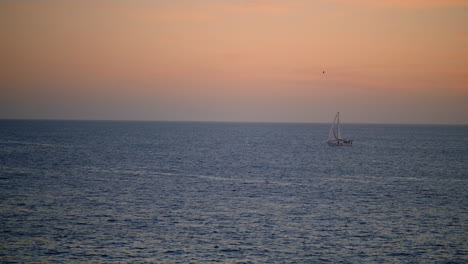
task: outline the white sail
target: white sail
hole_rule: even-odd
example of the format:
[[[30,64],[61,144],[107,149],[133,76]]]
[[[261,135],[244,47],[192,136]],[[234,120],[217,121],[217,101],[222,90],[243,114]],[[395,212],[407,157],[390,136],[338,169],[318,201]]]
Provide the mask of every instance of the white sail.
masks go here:
[[[335,126],[337,117],[336,115],[331,125],[329,133],[328,141],[337,140],[337,136],[335,130]]]
[[[337,121],[337,139],[341,139],[339,140],[343,139],[341,131],[341,127],[339,119],[339,112],[338,112],[336,117]]]
[[[335,140],[337,139],[334,132],[334,123],[333,123],[330,128],[328,139],[328,141]]]

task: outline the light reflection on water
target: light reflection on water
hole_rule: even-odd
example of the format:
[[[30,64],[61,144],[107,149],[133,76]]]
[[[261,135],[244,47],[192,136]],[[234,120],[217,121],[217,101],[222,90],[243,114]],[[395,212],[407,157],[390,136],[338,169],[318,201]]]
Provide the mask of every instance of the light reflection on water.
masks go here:
[[[0,158],[1,236],[0,261],[15,262],[225,263],[468,263],[467,231],[468,227],[468,148],[468,127],[446,126],[403,126],[351,125],[346,127],[346,134],[356,141],[352,148],[333,148],[325,145],[329,125],[212,123],[35,121],[14,121],[0,121]]]

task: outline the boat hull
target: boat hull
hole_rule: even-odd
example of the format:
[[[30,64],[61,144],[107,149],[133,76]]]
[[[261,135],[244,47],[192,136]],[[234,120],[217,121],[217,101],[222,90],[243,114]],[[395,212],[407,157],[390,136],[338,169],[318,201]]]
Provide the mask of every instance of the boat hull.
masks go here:
[[[352,140],[335,140],[331,141],[327,141],[327,144],[330,146],[352,146]]]

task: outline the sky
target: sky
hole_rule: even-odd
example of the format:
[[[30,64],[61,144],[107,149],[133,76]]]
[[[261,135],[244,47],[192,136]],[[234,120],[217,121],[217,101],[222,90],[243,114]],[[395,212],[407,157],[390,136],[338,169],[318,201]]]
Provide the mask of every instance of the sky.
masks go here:
[[[336,112],[340,111],[343,123],[459,124],[468,124],[468,0],[161,0],[1,0],[0,8],[0,118],[41,119],[148,120],[187,121],[294,122],[331,122]]]

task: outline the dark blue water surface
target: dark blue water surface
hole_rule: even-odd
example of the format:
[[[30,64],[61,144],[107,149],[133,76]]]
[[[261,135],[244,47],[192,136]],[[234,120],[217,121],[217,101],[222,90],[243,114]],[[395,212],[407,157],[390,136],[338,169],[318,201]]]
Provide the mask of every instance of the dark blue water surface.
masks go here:
[[[61,121],[36,121],[4,120],[0,123],[0,262],[106,263],[468,263],[468,126],[348,125],[344,127],[344,135],[355,140],[353,147],[330,147],[326,145],[329,124],[277,124],[231,123]]]

